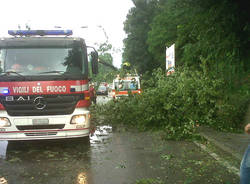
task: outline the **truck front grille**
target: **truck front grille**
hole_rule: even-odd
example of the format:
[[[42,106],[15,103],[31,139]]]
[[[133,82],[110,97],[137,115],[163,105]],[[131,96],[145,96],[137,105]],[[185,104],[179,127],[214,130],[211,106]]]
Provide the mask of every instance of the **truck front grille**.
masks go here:
[[[19,125],[15,127],[19,130],[34,130],[49,129],[63,129],[65,126],[65,124],[60,124],[56,125],[30,125],[25,126],[23,125],[21,126]]]
[[[74,95],[55,95],[23,96],[0,96],[0,101],[3,105],[10,116],[32,116],[53,115],[64,115],[73,113],[74,110],[76,105],[79,100],[84,99],[84,95],[82,94],[76,94]],[[41,104],[38,103],[40,102]]]
[[[46,136],[57,135],[57,132],[32,132],[28,133],[25,133],[26,136]]]

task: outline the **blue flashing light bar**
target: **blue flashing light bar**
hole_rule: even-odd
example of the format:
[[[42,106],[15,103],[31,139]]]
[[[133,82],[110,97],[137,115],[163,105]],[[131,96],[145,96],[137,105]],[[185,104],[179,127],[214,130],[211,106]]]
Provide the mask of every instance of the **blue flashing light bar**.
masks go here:
[[[3,94],[9,94],[9,90],[8,89],[4,89],[6,90],[3,90]]]
[[[0,87],[0,93],[5,94],[9,94],[9,89],[6,87]]]
[[[8,34],[14,36],[38,36],[55,35],[57,36],[62,35],[69,36],[73,34],[73,31],[71,30],[8,30]]]

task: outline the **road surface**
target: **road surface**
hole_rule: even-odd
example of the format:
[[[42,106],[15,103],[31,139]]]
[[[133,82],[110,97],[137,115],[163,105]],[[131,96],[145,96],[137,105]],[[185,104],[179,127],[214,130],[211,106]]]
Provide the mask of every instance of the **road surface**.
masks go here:
[[[213,158],[192,142],[186,141],[166,141],[162,139],[160,133],[144,132],[140,132],[122,127],[112,127],[108,125],[102,125],[97,127],[95,134],[88,139],[80,139],[52,141],[30,141],[14,142],[0,141],[0,184],[56,184],[60,183],[65,184],[163,184],[167,183],[172,184],[196,184],[239,183],[239,177],[222,166]],[[98,103],[104,103],[107,99],[99,96]]]

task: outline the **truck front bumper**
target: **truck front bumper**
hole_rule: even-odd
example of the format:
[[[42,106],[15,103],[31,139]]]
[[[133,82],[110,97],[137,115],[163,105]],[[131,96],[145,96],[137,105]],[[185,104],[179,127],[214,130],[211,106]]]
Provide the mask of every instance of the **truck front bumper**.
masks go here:
[[[6,111],[0,111],[0,118],[8,118],[11,124],[9,127],[0,127],[0,140],[20,140],[53,139],[71,138],[78,137],[82,137],[89,136],[90,132],[90,114],[87,108],[76,108],[73,113],[69,115],[37,116],[9,116]],[[84,115],[85,119],[84,123],[78,124],[71,124],[72,117],[78,115]]]

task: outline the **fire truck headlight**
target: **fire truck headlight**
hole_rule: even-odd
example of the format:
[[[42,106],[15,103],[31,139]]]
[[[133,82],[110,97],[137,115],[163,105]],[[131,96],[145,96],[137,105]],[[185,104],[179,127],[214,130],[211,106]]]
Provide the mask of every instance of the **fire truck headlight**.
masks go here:
[[[11,125],[11,124],[8,118],[3,117],[1,118],[0,119],[0,127],[10,127]]]
[[[86,116],[84,115],[76,115],[72,117],[71,124],[83,125],[86,124]]]

